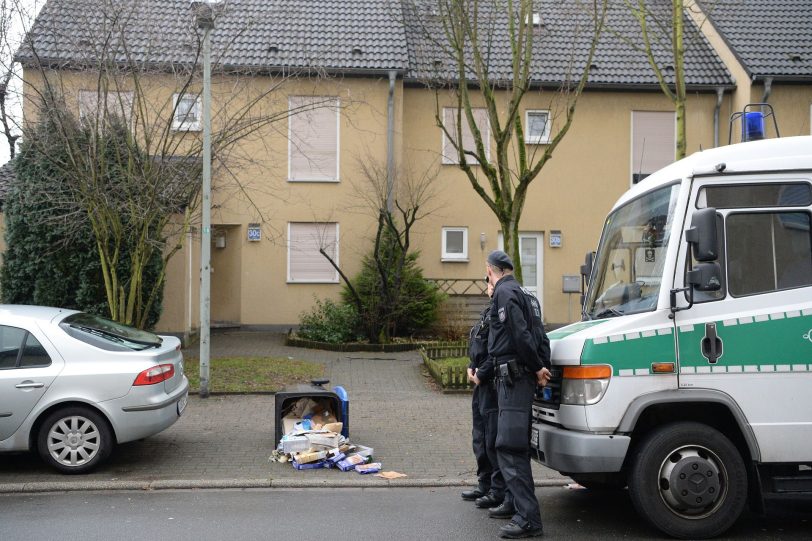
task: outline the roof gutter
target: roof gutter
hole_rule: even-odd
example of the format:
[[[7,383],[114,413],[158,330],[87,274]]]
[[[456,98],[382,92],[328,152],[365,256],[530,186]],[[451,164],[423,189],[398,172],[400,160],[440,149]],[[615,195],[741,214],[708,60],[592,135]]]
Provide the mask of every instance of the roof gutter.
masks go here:
[[[768,103],[769,98],[771,94],[772,89],[773,77],[766,77],[764,80],[764,92],[761,101],[763,103]]]
[[[394,169],[394,125],[395,121],[394,114],[394,97],[397,72],[393,70],[389,72],[388,110],[387,125],[387,198],[386,202],[387,206],[387,211],[391,213],[393,211]]]
[[[724,89],[720,87],[716,89],[717,97],[716,104],[714,110],[713,128],[714,132],[714,147],[719,147],[720,115],[720,109],[722,104],[724,93]]]

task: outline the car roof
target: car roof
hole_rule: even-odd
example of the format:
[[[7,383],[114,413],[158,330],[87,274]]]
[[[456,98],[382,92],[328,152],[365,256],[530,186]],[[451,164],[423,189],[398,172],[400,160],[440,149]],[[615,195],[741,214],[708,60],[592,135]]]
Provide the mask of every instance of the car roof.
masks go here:
[[[0,304],[0,321],[5,322],[22,319],[35,320],[41,322],[50,322],[56,319],[60,319],[79,311],[60,308],[29,305],[18,305]]]
[[[629,190],[618,200],[613,209],[651,190],[691,176],[712,174],[718,171],[717,166],[722,168],[724,174],[747,173],[762,171],[777,171],[808,170],[812,169],[812,136],[795,136],[747,142],[700,151],[667,166],[650,175]]]

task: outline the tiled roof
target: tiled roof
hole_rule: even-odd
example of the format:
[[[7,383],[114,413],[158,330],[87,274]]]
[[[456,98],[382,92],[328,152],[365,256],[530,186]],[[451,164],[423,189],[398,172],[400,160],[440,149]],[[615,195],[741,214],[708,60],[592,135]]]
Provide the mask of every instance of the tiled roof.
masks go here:
[[[714,26],[724,38],[750,75],[756,77],[772,76],[783,79],[800,81],[812,79],[812,3],[808,0],[702,0],[701,5]]]
[[[532,79],[537,83],[558,83],[578,76],[586,61],[592,35],[592,24],[586,11],[580,7],[581,2],[545,0],[538,2],[541,24],[534,37],[534,62],[532,68]],[[623,0],[611,0],[605,28],[594,58],[589,81],[590,86],[657,86],[657,81],[641,48],[642,42],[639,24],[625,6]],[[423,2],[423,9],[405,8],[411,67],[408,77],[416,80],[436,78],[447,79],[453,76],[454,64],[432,36],[443,36],[443,21],[432,12],[430,0]],[[686,52],[686,85],[691,86],[732,86],[731,76],[710,45],[687,15],[684,19]],[[511,53],[508,35],[508,18],[502,13],[494,15],[481,7],[480,20],[493,20],[492,41],[489,54],[493,58],[491,76],[496,79],[511,79]],[[655,59],[660,67],[673,66],[673,60],[670,50],[670,37],[654,42]],[[661,18],[669,15],[670,1],[648,2]],[[673,69],[666,71],[666,81],[673,82]]]
[[[212,55],[221,65],[240,68],[311,68],[343,71],[405,69],[407,60],[404,31],[396,4],[389,0],[230,0],[224,3],[212,36]],[[176,64],[193,62],[198,49],[200,34],[195,27],[189,0],[48,0],[36,20],[30,39],[39,58],[50,63],[93,63],[105,39],[112,34],[113,42],[119,61]],[[23,61],[32,61],[32,48],[24,45],[16,56]]]
[[[448,59],[431,39],[442,36],[441,21],[423,6],[436,5],[436,0],[228,0],[213,35],[213,56],[227,67],[272,70],[278,68],[326,70],[336,72],[399,70],[408,80],[421,81],[439,75],[453,76]],[[121,50],[117,60],[163,64],[193,63],[199,42],[199,32],[194,26],[188,0],[47,0],[30,35],[39,59],[50,64],[84,63],[93,64],[103,38],[108,37],[110,28],[123,29],[123,40],[112,33]],[[536,31],[533,79],[539,83],[560,83],[567,80],[585,63],[590,37],[590,24],[578,1],[538,0],[543,26]],[[639,41],[640,29],[622,0],[609,0],[613,7],[594,62],[590,85],[656,87],[656,80],[644,55],[629,42]],[[691,87],[733,86],[730,74],[693,23],[686,16],[686,82]],[[506,38],[507,19],[502,13],[493,17],[494,39],[491,51],[491,78],[510,79],[510,48]],[[655,57],[662,67],[673,63],[667,49],[658,46]],[[30,48],[22,47],[17,59],[30,62],[33,54]],[[659,9],[668,14],[669,0],[655,0]],[[122,52],[125,43],[130,53]]]

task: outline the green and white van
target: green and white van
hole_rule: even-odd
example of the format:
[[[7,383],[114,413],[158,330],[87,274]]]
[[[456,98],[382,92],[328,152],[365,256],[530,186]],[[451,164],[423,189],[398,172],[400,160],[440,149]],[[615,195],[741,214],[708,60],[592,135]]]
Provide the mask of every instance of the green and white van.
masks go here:
[[[721,534],[737,520],[747,504],[758,511],[765,497],[812,495],[812,170],[812,137],[793,137],[743,143],[699,152],[651,175],[624,194],[608,215],[596,254],[582,270],[588,278],[582,321],[550,333],[554,380],[537,394],[533,410],[532,445],[535,459],[590,488],[627,487],[636,510],[655,526],[675,538],[705,538]]]

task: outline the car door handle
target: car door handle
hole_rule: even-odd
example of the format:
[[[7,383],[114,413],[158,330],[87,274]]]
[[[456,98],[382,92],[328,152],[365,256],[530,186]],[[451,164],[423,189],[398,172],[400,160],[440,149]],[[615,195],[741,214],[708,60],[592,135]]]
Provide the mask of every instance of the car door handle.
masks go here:
[[[15,387],[19,389],[40,388],[44,387],[45,385],[44,383],[38,382],[22,382],[24,383],[17,384]]]

